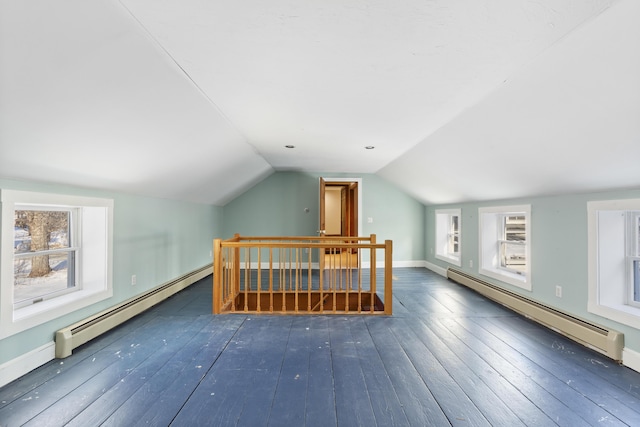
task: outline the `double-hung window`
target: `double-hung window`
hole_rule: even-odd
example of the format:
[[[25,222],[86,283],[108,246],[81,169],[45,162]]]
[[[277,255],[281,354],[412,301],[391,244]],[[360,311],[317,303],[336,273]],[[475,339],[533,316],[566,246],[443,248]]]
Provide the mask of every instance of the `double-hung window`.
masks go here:
[[[499,248],[500,268],[519,274],[526,272],[526,223],[525,216],[521,214],[515,213],[513,214],[502,214],[497,217],[500,222],[500,237],[498,241]]]
[[[627,282],[627,301],[629,305],[640,308],[640,211],[630,211],[626,213],[627,219],[627,228],[625,233],[627,236],[627,260],[626,262],[628,271]]]
[[[589,290],[588,311],[618,322],[635,327],[640,326],[640,199],[594,201],[587,203],[588,221],[588,259],[589,263],[588,278]]]
[[[461,267],[461,209],[440,209],[435,211],[436,217],[436,241],[435,245],[436,249],[436,258],[443,260]]]
[[[517,206],[503,206],[479,208],[480,273],[507,283],[526,289],[531,291],[530,274],[531,265],[530,252],[531,242],[530,205],[521,205]]]
[[[76,226],[78,217],[78,209],[40,206],[16,205],[14,213],[14,263],[13,304],[14,310],[68,293],[78,289],[78,271],[76,261],[79,257],[78,234]]]
[[[2,190],[2,229],[0,267],[0,338],[5,337],[38,325],[110,297],[112,293],[111,273],[112,245],[113,201],[108,199],[8,190]]]

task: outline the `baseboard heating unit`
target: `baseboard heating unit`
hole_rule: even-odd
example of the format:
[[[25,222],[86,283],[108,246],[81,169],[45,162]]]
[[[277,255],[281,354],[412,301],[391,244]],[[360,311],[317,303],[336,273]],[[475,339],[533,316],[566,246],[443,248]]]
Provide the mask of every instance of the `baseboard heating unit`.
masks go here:
[[[616,361],[621,362],[624,343],[624,337],[622,333],[594,323],[581,319],[499,287],[456,269],[451,268],[447,269],[447,278],[472,289],[484,296],[505,306],[518,313],[539,323]]]
[[[132,298],[110,308],[57,331],[55,335],[55,358],[64,358],[72,355],[72,350],[143,312],[212,273],[212,266],[208,265],[199,269],[190,272],[178,278],[157,287],[141,295]]]

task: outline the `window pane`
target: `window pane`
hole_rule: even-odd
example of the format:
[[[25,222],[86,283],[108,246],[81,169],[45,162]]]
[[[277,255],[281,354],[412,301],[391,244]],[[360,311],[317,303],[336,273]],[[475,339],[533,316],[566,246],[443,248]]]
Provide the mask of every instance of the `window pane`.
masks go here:
[[[640,256],[640,215],[639,215],[635,217],[636,221],[636,225],[635,227],[636,235],[636,251],[635,256]]]
[[[526,245],[506,242],[501,242],[501,267],[523,272],[526,270],[525,246]]]
[[[23,210],[15,210],[14,237],[14,253],[20,253],[41,251],[45,250],[66,248],[70,247],[70,211],[65,211]]]
[[[18,257],[14,258],[14,303],[19,303],[25,301],[32,301],[39,298],[45,297],[50,294],[62,291],[66,291],[75,287],[75,268],[74,264],[75,258],[75,252],[69,251],[37,256]],[[49,271],[47,275],[42,275],[35,273],[39,268],[44,270],[43,263]]]
[[[640,303],[640,260],[634,260],[633,263],[633,301]]]
[[[525,216],[515,215],[511,216],[505,216],[504,220],[504,224],[505,240],[514,241],[525,241],[526,237],[526,229]]]

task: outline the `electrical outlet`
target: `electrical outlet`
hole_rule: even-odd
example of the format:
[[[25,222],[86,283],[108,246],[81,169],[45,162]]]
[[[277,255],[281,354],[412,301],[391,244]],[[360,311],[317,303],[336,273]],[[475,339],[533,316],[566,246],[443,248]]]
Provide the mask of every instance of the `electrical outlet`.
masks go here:
[[[555,288],[555,296],[559,298],[562,298],[562,287],[558,285]]]
[[[469,260],[469,267],[472,268],[473,268],[473,260]]]
[[[212,251],[210,251],[210,254],[209,256],[211,259],[212,255]]]
[[[137,278],[135,274],[131,276],[131,286],[136,285],[137,281]]]

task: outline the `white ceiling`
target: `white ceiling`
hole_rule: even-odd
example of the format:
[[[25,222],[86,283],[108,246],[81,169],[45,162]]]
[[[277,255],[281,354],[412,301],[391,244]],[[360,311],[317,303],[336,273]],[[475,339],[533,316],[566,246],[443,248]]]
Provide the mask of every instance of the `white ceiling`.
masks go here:
[[[56,182],[222,205],[277,169],[322,172],[376,173],[428,204],[631,187],[640,184],[640,25],[640,2],[629,0],[305,0],[122,0],[0,1],[0,173],[2,177]]]

